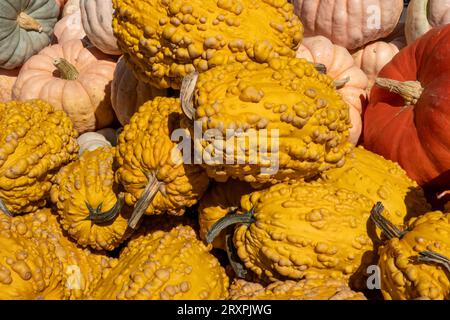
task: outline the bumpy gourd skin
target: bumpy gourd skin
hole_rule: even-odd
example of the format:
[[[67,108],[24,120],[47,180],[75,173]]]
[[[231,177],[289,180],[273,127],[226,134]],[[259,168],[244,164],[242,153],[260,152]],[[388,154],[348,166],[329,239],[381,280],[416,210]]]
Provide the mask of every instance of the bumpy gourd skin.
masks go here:
[[[179,226],[168,232],[161,231],[145,234],[141,234],[132,239],[121,253],[117,265],[107,273],[106,277],[100,282],[95,292],[94,298],[111,300],[120,299],[150,300],[211,299],[219,299],[226,298],[228,293],[229,280],[216,258],[209,253],[209,249],[197,238],[193,229],[188,226]]]
[[[77,133],[74,129],[71,121],[63,111],[54,111],[52,106],[42,100],[32,100],[24,102],[18,102],[0,103],[0,198],[12,214],[32,212],[45,205],[45,199],[48,195],[51,187],[51,179],[60,167],[77,158],[78,146],[76,141]]]
[[[207,233],[216,222],[229,213],[235,211],[235,209],[239,208],[241,198],[243,195],[251,193],[254,189],[247,183],[237,180],[230,180],[225,183],[216,183],[207,191],[200,201],[198,211],[198,219],[200,228],[199,233],[201,239],[205,241]],[[225,235],[223,231],[219,236],[216,237],[212,243],[213,247],[216,248],[225,249]]]
[[[381,290],[385,299],[393,300],[404,299],[426,298],[433,299],[450,299],[450,280],[448,272],[442,267],[433,263],[418,262],[417,259],[421,251],[429,250],[450,258],[450,215],[435,211],[413,219],[409,222],[408,231],[401,239],[395,238],[388,241],[384,246],[379,249],[380,260],[379,265],[381,272]]]
[[[258,283],[253,283],[240,279],[233,282],[230,288],[230,298],[233,300],[366,300],[365,296],[361,293],[353,291],[349,288],[346,282],[341,280],[313,278],[301,280],[297,282],[291,280],[274,282],[265,287]]]
[[[345,188],[362,194],[374,202],[381,201],[386,209],[383,214],[386,218],[399,227],[404,226],[411,217],[418,216],[430,211],[431,207],[427,202],[423,191],[416,182],[410,179],[402,168],[397,163],[384,159],[383,157],[369,151],[360,146],[354,149],[352,153],[346,158],[346,162],[343,167],[331,169],[322,173],[321,180],[333,184],[338,187]]]
[[[250,211],[254,206],[254,218],[256,222],[238,226],[234,234],[234,243],[238,254],[245,267],[264,279],[268,278],[270,281],[289,279],[298,280],[313,274],[318,274],[331,278],[351,278],[352,287],[360,288],[367,266],[374,263],[375,254],[373,244],[369,236],[367,223],[372,205],[371,201],[362,195],[328,184],[312,182],[291,185],[279,184],[268,189],[243,196],[241,204],[242,211]]]
[[[97,250],[113,250],[125,239],[128,222],[131,212],[131,208],[122,208],[116,217],[110,221],[102,223],[96,223],[88,219],[89,211],[87,204],[94,209],[101,205],[100,213],[106,212],[114,208],[118,201],[118,187],[114,182],[114,171],[113,167],[115,148],[102,147],[91,151],[85,151],[79,159],[60,170],[51,191],[52,202],[56,204],[61,223],[63,227],[77,243],[84,247],[88,246]]]
[[[185,207],[190,207],[196,203],[208,186],[209,181],[207,176],[200,166],[183,164],[182,156],[177,148],[177,142],[171,141],[171,134],[173,130],[180,128],[180,122],[183,116],[179,99],[162,97],[158,97],[142,105],[138,112],[133,115],[129,124],[125,126],[124,131],[120,134],[117,150],[117,159],[119,167],[116,173],[117,179],[125,188],[125,200],[128,205],[132,206],[138,201],[152,174],[161,184],[159,191],[146,210],[147,215],[166,213],[173,215],[183,215]]]
[[[203,158],[208,161],[206,167],[209,176],[219,181],[223,181],[230,177],[246,181],[254,185],[268,183],[274,183],[310,177],[330,168],[344,165],[345,155],[351,151],[352,146],[347,140],[350,126],[349,109],[333,86],[331,78],[318,72],[312,64],[303,59],[275,58],[264,64],[250,62],[242,64],[236,63],[212,69],[205,73],[200,74],[195,91],[195,120],[200,122],[204,133],[209,129],[214,129],[222,134],[227,143],[220,143],[219,139],[195,138],[196,147],[203,152]],[[241,130],[246,131],[253,128],[257,133],[267,129],[267,155],[260,151],[260,157],[251,157],[256,148],[249,143],[239,143],[239,139],[227,136],[227,129]],[[277,157],[279,161],[279,169],[274,173],[268,174],[261,171],[261,167],[269,167]],[[226,152],[226,144],[235,145],[233,152]],[[278,130],[279,137],[272,136],[272,129]],[[262,149],[261,143],[258,139],[256,151]],[[279,143],[279,152],[272,143]],[[219,162],[214,159],[219,154]],[[239,148],[244,151],[238,153]]]
[[[295,56],[295,50],[302,39],[303,28],[298,17],[294,14],[292,5],[285,0],[264,0],[260,1],[246,0],[134,0],[113,0],[115,10],[113,28],[120,48],[139,79],[160,88],[180,88],[182,78],[195,70],[202,72],[214,67],[235,61],[242,62],[249,60],[260,62],[276,56]]]
[[[64,235],[55,215],[51,213],[50,209],[43,209],[27,215],[12,218],[2,214],[0,218],[0,240],[2,244],[0,248],[0,299],[82,299],[91,295],[93,290],[105,271],[110,268],[114,260],[101,254],[94,254],[89,251],[78,246]],[[8,262],[8,258],[13,260]]]

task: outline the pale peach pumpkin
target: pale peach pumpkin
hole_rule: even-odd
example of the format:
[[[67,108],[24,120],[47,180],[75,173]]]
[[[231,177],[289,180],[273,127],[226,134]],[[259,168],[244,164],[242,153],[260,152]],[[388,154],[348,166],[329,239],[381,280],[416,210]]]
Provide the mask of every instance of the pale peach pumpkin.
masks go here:
[[[107,127],[112,124],[115,118],[111,105],[110,98],[111,93],[110,88],[116,63],[98,50],[92,47],[86,48],[81,40],[73,40],[48,47],[28,60],[22,68],[13,89],[13,98],[17,100],[40,99],[47,101],[57,109],[64,110],[72,120],[76,129],[81,133]]]
[[[71,14],[66,16],[60,19],[56,24],[54,30],[54,34],[59,44],[70,40],[79,39],[83,39],[86,35],[83,28],[81,21],[81,14],[79,10]]]
[[[161,96],[166,94],[166,89],[158,89],[139,80],[137,80],[132,71],[127,65],[125,60],[122,56],[117,63],[112,83],[111,94],[111,100],[112,106],[120,123],[124,125],[128,124],[132,115],[136,112],[141,105],[157,96]]]
[[[368,83],[367,77],[361,69],[354,65],[354,61],[350,53],[342,46],[335,45],[328,39],[322,36],[308,37],[304,39],[302,44],[297,51],[297,58],[303,58],[311,62],[325,65],[327,74],[334,79],[343,98],[349,106],[351,121],[353,126],[350,130],[350,135],[349,140],[355,144],[358,142],[362,127],[361,115],[363,106],[366,100],[366,91]]]
[[[8,70],[2,69],[0,67],[0,103],[8,102],[11,101],[12,93],[12,88],[16,80],[19,70],[19,69]]]
[[[80,10],[80,0],[66,0],[65,3],[62,13],[62,15],[63,17],[74,13],[79,10]]]
[[[325,36],[336,44],[343,46],[348,49],[356,49],[368,43],[388,36],[396,27],[403,9],[403,0],[302,0],[292,0],[297,14],[300,17],[305,29],[305,36],[312,36],[321,35]]]

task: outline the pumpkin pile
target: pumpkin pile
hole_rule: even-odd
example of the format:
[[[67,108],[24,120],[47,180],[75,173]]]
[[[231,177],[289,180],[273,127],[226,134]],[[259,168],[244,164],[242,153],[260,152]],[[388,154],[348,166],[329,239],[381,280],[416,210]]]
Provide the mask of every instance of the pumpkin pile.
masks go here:
[[[450,1],[388,0],[359,1],[341,0],[10,0],[0,2],[0,145],[0,299],[105,300],[167,300],[172,299],[287,300],[450,299],[450,64]]]

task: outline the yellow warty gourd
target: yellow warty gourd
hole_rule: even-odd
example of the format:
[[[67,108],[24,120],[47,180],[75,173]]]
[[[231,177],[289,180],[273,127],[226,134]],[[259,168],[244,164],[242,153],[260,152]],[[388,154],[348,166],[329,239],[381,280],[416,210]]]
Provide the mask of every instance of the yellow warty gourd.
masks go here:
[[[0,103],[0,208],[6,213],[16,214],[32,212],[45,205],[51,186],[51,179],[60,167],[77,158],[78,149],[76,141],[77,134],[69,117],[63,111],[54,111],[52,106],[42,100],[32,100],[24,102],[18,102]]]
[[[366,300],[365,296],[361,293],[353,291],[349,288],[347,283],[341,280],[313,278],[301,280],[297,282],[291,280],[274,282],[265,287],[258,283],[247,282],[241,279],[234,281],[230,288],[230,298],[233,300]]]
[[[209,253],[209,249],[198,239],[193,229],[188,226],[178,226],[168,232],[158,231],[151,233],[138,235],[132,239],[121,253],[117,265],[108,272],[95,291],[94,298],[111,300],[120,299],[152,300],[159,299],[167,300],[194,299],[221,299],[227,297],[229,282],[224,270],[214,256]]]
[[[405,225],[408,220],[412,217],[421,215],[431,210],[422,190],[417,183],[409,178],[406,173],[397,163],[384,159],[383,157],[369,151],[360,146],[354,149],[352,154],[346,157],[346,162],[343,167],[331,169],[322,173],[320,180],[356,192],[365,196],[374,202],[381,201],[386,209],[385,216],[393,223],[399,227]]]
[[[265,0],[261,1],[243,0],[121,0],[113,0],[115,10],[113,28],[120,48],[139,79],[161,88],[180,88],[182,77],[196,70],[202,72],[214,67],[235,61],[242,62],[250,60],[261,62],[276,56],[295,56],[295,51],[302,38],[303,28],[298,17],[294,14],[292,5],[286,0]]]
[[[391,226],[382,219],[381,226],[389,240],[379,249],[379,259],[381,290],[385,299],[393,300],[427,299],[450,299],[450,214],[444,214],[438,210],[410,220],[406,229],[402,231]]]
[[[225,183],[216,183],[205,193],[200,202],[198,210],[199,213],[198,218],[200,229],[199,233],[202,240],[205,240],[209,229],[219,220],[229,213],[239,208],[240,200],[243,195],[251,193],[254,189],[247,183],[231,179]],[[212,243],[213,247],[223,249],[225,249],[225,235],[223,231],[219,236],[216,237]]]
[[[51,191],[52,200],[56,205],[62,226],[77,243],[84,247],[88,246],[97,250],[112,250],[125,240],[127,235],[128,221],[131,214],[131,209],[123,206],[123,198],[118,193],[118,186],[114,181],[114,172],[113,168],[115,149],[110,147],[101,147],[91,151],[85,151],[78,160],[61,169],[57,176]]]
[[[368,233],[368,220],[373,203],[367,198],[354,192],[328,184],[312,182],[311,183],[281,184],[243,196],[241,200],[241,210],[244,214],[229,215],[218,223],[207,235],[208,243],[220,229],[232,223],[239,223],[234,232],[234,245],[238,255],[245,267],[263,279],[272,281],[289,279],[298,280],[318,274],[323,277],[348,280],[353,288],[360,288],[365,285],[364,277],[367,267],[377,261],[373,243]]]
[[[193,134],[196,150],[203,155],[203,162],[209,176],[221,182],[225,181],[230,177],[240,179],[256,186],[266,183],[274,183],[311,177],[325,170],[344,164],[346,155],[351,151],[352,145],[347,141],[350,124],[348,107],[335,89],[331,78],[318,72],[313,65],[303,59],[275,58],[264,64],[249,62],[243,64],[235,63],[214,68],[199,75],[194,91],[193,108],[185,107],[187,115],[191,114],[193,119],[202,128],[203,137]],[[207,131],[214,136],[207,136]]]
[[[200,166],[184,164],[181,152],[177,147],[177,143],[171,140],[172,131],[179,128],[183,117],[179,99],[162,97],[158,97],[142,105],[138,112],[133,115],[129,124],[125,126],[123,131],[120,135],[117,150],[117,159],[119,167],[116,174],[118,180],[125,189],[125,200],[127,204],[135,207],[129,226],[134,228],[139,218],[144,212],[149,215],[167,213],[173,215],[182,215],[185,208],[195,204],[207,188],[209,181],[207,176]]]
[[[25,216],[10,217],[0,214],[0,299],[82,299],[91,295],[93,290],[105,271],[113,264],[114,260],[102,254],[93,254],[89,250],[80,248],[72,241],[64,235],[55,215],[51,213],[50,209],[43,209]]]

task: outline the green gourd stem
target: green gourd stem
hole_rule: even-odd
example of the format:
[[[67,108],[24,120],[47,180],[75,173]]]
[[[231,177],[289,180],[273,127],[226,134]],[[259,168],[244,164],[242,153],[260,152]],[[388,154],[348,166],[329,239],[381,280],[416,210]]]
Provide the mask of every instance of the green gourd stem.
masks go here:
[[[327,74],[327,67],[323,64],[319,63],[316,63],[315,62],[314,67],[320,74]]]
[[[338,90],[342,88],[350,81],[350,77],[348,76],[342,79],[338,80],[336,80],[334,81],[334,85]]]
[[[124,204],[124,198],[123,194],[120,194],[115,205],[109,210],[105,212],[101,213],[102,205],[101,203],[95,210],[89,203],[86,202],[86,205],[89,211],[89,215],[86,217],[86,221],[87,219],[95,224],[101,224],[109,222],[116,218],[122,209]]]
[[[241,214],[229,214],[219,220],[211,227],[206,236],[206,242],[209,244],[213,242],[214,240],[223,230],[232,225],[241,223],[248,224],[255,222],[253,215],[253,209],[252,211]]]
[[[65,80],[77,80],[79,76],[79,73],[75,66],[73,66],[70,62],[63,58],[56,58],[53,63],[54,65],[58,70],[60,74],[60,77]]]
[[[154,175],[151,175],[147,184],[141,196],[135,205],[133,212],[129,221],[128,226],[134,230],[137,228],[139,222],[144,214],[146,210],[157,194],[161,187],[162,183],[158,181]]]
[[[427,262],[436,263],[444,267],[449,273],[450,275],[450,259],[438,253],[431,251],[427,250],[419,253],[418,261],[423,262]]]
[[[245,278],[247,274],[247,270],[246,270],[244,265],[241,262],[234,245],[233,240],[234,229],[230,227],[229,226],[226,230],[225,241],[226,250],[229,261],[237,277],[241,278]]]
[[[372,209],[371,212],[370,219],[375,223],[378,228],[380,228],[389,240],[393,238],[401,238],[405,233],[400,230],[392,223],[382,215],[382,213],[384,209],[384,207],[381,202],[377,202]]]
[[[376,78],[376,85],[382,88],[398,94],[404,98],[405,104],[410,105],[415,105],[420,98],[422,94],[424,89],[419,81],[405,81],[403,82],[391,79],[381,78]]]
[[[12,217],[13,215],[9,210],[1,198],[0,199],[0,210],[6,215]]]
[[[21,28],[28,31],[35,31],[40,33],[44,30],[41,24],[35,20],[35,19],[24,12],[21,12],[17,17],[17,22],[20,28]]]

